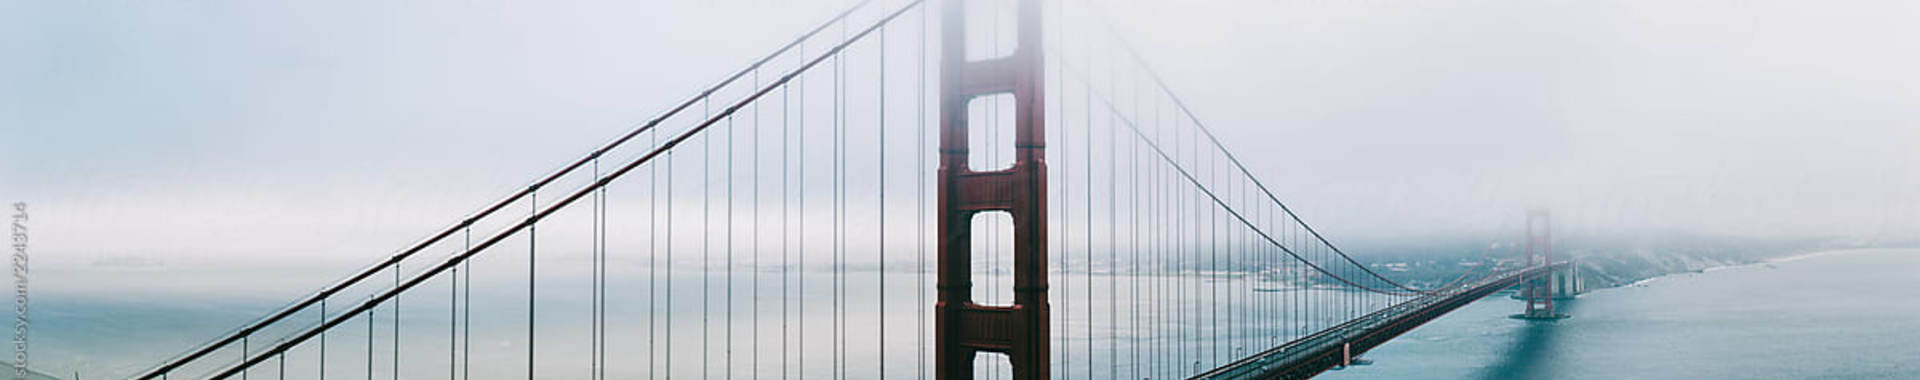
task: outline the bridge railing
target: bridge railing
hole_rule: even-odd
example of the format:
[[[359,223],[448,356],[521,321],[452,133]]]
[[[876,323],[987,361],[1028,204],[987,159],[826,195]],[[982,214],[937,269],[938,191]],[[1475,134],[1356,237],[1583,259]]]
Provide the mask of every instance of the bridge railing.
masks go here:
[[[1542,276],[1566,264],[1560,264],[1529,267],[1493,269],[1470,281],[1460,282],[1442,291],[1407,300],[1341,323],[1315,333],[1226,364],[1193,377],[1199,379],[1234,379],[1271,378],[1277,374],[1285,374],[1284,378],[1304,377],[1317,373],[1319,369],[1305,369],[1316,364],[1325,365],[1338,364],[1376,346],[1380,343],[1429,320],[1433,315],[1416,317],[1416,313],[1438,314],[1448,310],[1435,310],[1437,305],[1448,304],[1458,306],[1479,299],[1482,295],[1514,286],[1527,279]]]

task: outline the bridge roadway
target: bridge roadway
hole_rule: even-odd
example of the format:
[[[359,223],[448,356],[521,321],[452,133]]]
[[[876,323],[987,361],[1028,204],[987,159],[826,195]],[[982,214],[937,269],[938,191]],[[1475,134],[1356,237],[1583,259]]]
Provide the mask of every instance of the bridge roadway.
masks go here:
[[[1346,322],[1314,334],[1197,375],[1190,379],[1305,379],[1335,367],[1346,365],[1349,360],[1402,334],[1469,303],[1504,289],[1547,275],[1568,265],[1563,262],[1508,271],[1457,287],[1453,291],[1419,297]]]

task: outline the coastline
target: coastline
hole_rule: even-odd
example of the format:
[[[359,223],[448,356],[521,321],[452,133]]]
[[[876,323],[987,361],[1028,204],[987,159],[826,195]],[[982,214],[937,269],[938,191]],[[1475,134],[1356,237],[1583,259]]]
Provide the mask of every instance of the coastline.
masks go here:
[[[1759,259],[1754,261],[1721,264],[1708,266],[1692,270],[1673,271],[1620,284],[1607,286],[1589,286],[1589,292],[1609,289],[1639,287],[1652,283],[1663,278],[1690,273],[1708,273],[1717,271],[1751,266],[1793,262],[1824,257],[1877,252],[1891,250],[1898,250],[1902,248],[1839,248],[1799,252],[1780,256]]]
[[[1899,250],[1902,248],[1850,248],[1848,249],[1839,249],[1809,252],[1786,256],[1768,259],[1763,262],[1767,263],[1783,263],[1828,256],[1867,253],[1878,251]]]

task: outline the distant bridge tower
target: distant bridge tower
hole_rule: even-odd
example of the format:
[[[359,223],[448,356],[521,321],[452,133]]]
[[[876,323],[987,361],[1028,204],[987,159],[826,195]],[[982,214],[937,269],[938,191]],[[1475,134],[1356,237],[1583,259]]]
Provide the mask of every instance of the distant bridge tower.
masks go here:
[[[1526,263],[1528,267],[1539,264],[1551,265],[1554,261],[1552,245],[1550,213],[1542,209],[1528,210],[1526,221]],[[1526,319],[1554,319],[1566,317],[1556,312],[1554,302],[1556,294],[1554,290],[1557,275],[1549,274],[1528,281],[1522,297],[1526,300],[1525,312],[1519,316]]]
[[[1046,243],[1044,137],[1041,17],[1040,0],[1019,0],[1016,6],[1016,44],[1010,56],[970,62],[966,60],[966,1],[944,1],[942,25],[940,76],[940,164],[937,176],[937,289],[935,339],[937,379],[973,379],[976,357],[981,353],[1005,353],[1011,365],[1013,379],[1044,379],[1049,376],[1050,344]],[[1012,218],[1014,301],[1010,306],[977,305],[972,298],[972,219],[982,212],[1005,212]],[[1015,163],[1005,170],[977,171],[969,166],[969,102],[977,97],[1010,93],[1015,105]]]
[[[1586,292],[1586,287],[1579,274],[1579,267],[1573,258],[1569,258],[1565,261],[1569,264],[1564,270],[1557,271],[1551,276],[1554,280],[1553,289],[1553,298],[1556,300],[1564,300],[1576,298],[1580,294]]]

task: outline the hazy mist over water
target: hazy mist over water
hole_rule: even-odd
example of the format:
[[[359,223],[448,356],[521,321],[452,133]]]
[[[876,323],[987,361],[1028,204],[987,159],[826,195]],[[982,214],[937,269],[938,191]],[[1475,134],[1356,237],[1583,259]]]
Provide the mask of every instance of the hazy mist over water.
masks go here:
[[[1574,318],[1551,322],[1532,322],[1507,318],[1520,309],[1519,301],[1500,296],[1486,298],[1365,355],[1376,363],[1325,374],[1329,379],[1456,378],[1515,379],[1562,378],[1737,378],[1762,373],[1792,378],[1905,378],[1920,373],[1909,359],[1918,354],[1910,345],[1916,293],[1911,274],[1920,271],[1920,250],[1855,250],[1660,278],[1641,285],[1601,290],[1561,304]],[[36,325],[36,359],[43,371],[97,378],[125,376],[276,307],[287,298],[194,295],[51,294],[35,307],[43,321]],[[756,352],[761,377],[781,374],[780,351],[774,350],[783,324],[796,333],[806,319],[807,377],[829,376],[832,342],[830,298],[831,272],[807,272],[807,297],[793,297],[783,318],[776,272],[765,272],[759,302],[736,298],[731,323],[726,323],[726,302],[706,303],[708,321],[701,323],[702,291],[721,293],[726,280],[717,276],[704,290],[697,274],[673,276],[674,374],[700,377],[700,335],[713,338],[707,349],[708,375],[751,375]],[[474,373],[486,379],[524,372],[524,290],[511,283],[476,283],[476,305],[487,313],[474,316]],[[584,375],[587,304],[579,292],[566,289],[587,287],[584,277],[558,278],[543,285],[540,319],[542,376]],[[1098,378],[1115,370],[1129,376],[1135,368],[1103,361],[1110,355],[1130,359],[1133,345],[1170,343],[1130,334],[1113,335],[1106,310],[1107,277],[1072,276],[1053,280],[1093,285],[1098,296],[1067,322],[1080,335],[1055,350],[1075,350],[1072,372],[1087,376],[1085,357],[1103,358],[1090,371]],[[928,307],[918,303],[916,273],[898,272],[887,275],[888,374],[902,377],[918,369],[917,320]],[[645,302],[614,302],[609,313],[618,322],[608,336],[610,348],[626,357],[609,366],[609,377],[646,377],[648,352],[654,352],[653,374],[665,375],[665,334],[651,337],[658,346],[650,351]],[[880,310],[873,272],[851,272],[848,327],[850,375],[859,378],[877,377]],[[449,330],[424,328],[402,330],[400,376],[432,378],[445,374]],[[366,323],[357,321],[329,336],[329,372],[353,378],[365,372]],[[402,325],[443,326],[449,315],[443,299],[402,301]],[[391,308],[381,308],[375,338],[375,372],[392,372]],[[609,285],[611,299],[646,299],[646,273],[619,273]],[[1190,338],[1169,342],[1211,355],[1208,330],[1196,329]],[[1262,339],[1245,337],[1220,345],[1222,353],[1262,346]],[[1139,364],[1145,368],[1185,365],[1188,360],[1148,356]],[[312,373],[312,360],[289,360],[288,373]],[[726,365],[725,335],[730,325],[734,339],[733,366]],[[734,292],[751,293],[750,275],[736,275]],[[802,375],[796,351],[789,351],[788,374]],[[314,346],[293,351],[294,358],[318,356]],[[1293,297],[1298,293],[1242,293],[1250,297]],[[664,327],[670,317],[663,310],[650,319]],[[1237,332],[1257,336],[1273,331],[1257,327]],[[1243,281],[1229,281],[1243,291],[1259,286]],[[445,286],[428,286],[423,292],[445,291]],[[1122,308],[1121,327],[1132,323]],[[1096,310],[1090,327],[1085,309]]]
[[[32,205],[35,368],[93,378],[127,375],[250,321],[452,223],[722,78],[845,6],[845,1],[655,1],[620,3],[427,1],[403,6],[373,1],[292,4],[231,1],[130,3],[0,2],[0,144],[0,202]],[[1920,1],[1467,1],[1391,2],[1129,0],[1097,3],[1114,24],[1249,169],[1313,226],[1362,258],[1449,254],[1518,236],[1526,208],[1552,209],[1556,233],[1568,253],[1654,236],[1729,242],[1799,239],[1850,247],[1920,245],[1920,43]],[[1913,377],[1909,306],[1916,302],[1912,251],[1839,255],[1662,279],[1645,288],[1609,289],[1568,304],[1576,318],[1545,326],[1502,319],[1517,308],[1506,298],[1488,298],[1381,348],[1378,365],[1329,374],[1339,377],[1590,378],[1647,377]],[[835,232],[866,239],[889,226],[894,240],[848,248],[855,284],[878,284],[879,252],[893,249],[885,286],[853,286],[857,302],[874,302],[885,288],[888,331],[911,329],[933,295],[920,293],[911,234],[929,232],[910,184],[892,188],[886,207]],[[646,277],[655,224],[710,227],[698,196],[642,198],[638,179],[612,185],[610,298],[635,297]],[[475,365],[518,374],[521,250],[483,254],[475,301],[501,314],[477,316]],[[539,323],[559,340],[582,340],[587,240],[585,228],[542,228],[543,296],[557,312]],[[826,208],[813,208],[794,219],[814,226],[792,257],[809,260],[806,297],[825,297]],[[429,377],[444,366],[443,331],[403,331],[404,377]],[[851,358],[878,358],[878,304],[850,305]],[[362,327],[339,331],[329,365],[359,369],[367,334]],[[613,302],[615,351],[639,344],[637,302]],[[775,241],[770,209],[727,211],[753,225],[737,241]],[[704,282],[688,269],[661,276],[678,300],[698,300]],[[853,171],[910,167],[911,146],[880,147],[893,162],[852,161]],[[761,299],[758,314],[742,314],[736,330],[774,330],[773,299]],[[680,239],[680,260],[660,267],[696,268],[694,227],[664,233]],[[446,318],[446,305],[405,303],[401,324]],[[676,310],[675,340],[700,341],[697,310]],[[878,204],[865,178],[854,178],[849,205]],[[698,352],[676,354],[674,372],[698,377]],[[721,183],[685,169],[665,179],[709,186]],[[767,249],[750,266],[769,278],[779,271]],[[617,359],[611,377],[639,376],[640,363]],[[540,360],[578,356],[586,350],[555,344]],[[556,359],[542,373],[571,377],[579,366]],[[914,354],[888,354],[889,369],[915,367]],[[585,226],[584,214],[558,214],[553,225]],[[914,335],[889,335],[888,347],[915,347]],[[1102,329],[1081,339],[1128,344]],[[1243,291],[1260,285],[1241,278],[1219,282]],[[798,107],[821,118],[830,106],[818,102]],[[1641,247],[1633,254],[1672,255],[1670,247]],[[449,284],[431,281],[416,292],[441,294]],[[1061,237],[1089,238],[1092,221]],[[661,206],[682,210],[675,218],[655,217]],[[892,226],[863,219],[884,214]]]
[[[931,295],[918,295],[916,289],[933,289],[932,276],[903,271],[888,273],[884,283],[877,272],[849,271],[845,331],[833,330],[832,271],[791,272],[790,296],[781,298],[780,271],[759,272],[759,297],[754,299],[754,273],[702,275],[696,268],[653,278],[646,271],[615,271],[608,289],[610,304],[609,350],[621,358],[608,366],[608,377],[621,378],[674,375],[684,377],[751,376],[774,377],[782,373],[781,354],[788,355],[787,375],[824,378],[833,375],[834,339],[845,334],[845,372],[854,378],[879,378],[882,336],[889,377],[908,376],[921,368],[919,339],[931,339]],[[36,326],[36,368],[52,373],[80,373],[89,378],[129,376],[202,341],[273,310],[292,295],[248,297],[169,293],[136,295],[102,294],[60,294],[36,309],[46,321]],[[1065,322],[1057,351],[1074,353],[1054,370],[1108,378],[1115,369],[1130,375],[1135,367],[1109,364],[1108,357],[1133,358],[1135,344],[1176,348],[1183,358],[1144,358],[1139,366],[1186,371],[1197,365],[1196,351],[1210,363],[1276,342],[1272,336],[1287,327],[1277,323],[1254,326],[1244,320],[1232,325],[1191,317],[1174,322],[1185,332],[1179,336],[1150,337],[1134,333],[1132,309],[1112,307],[1110,276],[1056,275],[1051,281],[1073,293],[1055,292],[1052,303]],[[475,282],[471,367],[476,378],[502,378],[525,372],[526,290],[518,281]],[[587,277],[549,277],[541,283],[537,319],[540,376],[586,376],[590,328]],[[403,378],[434,378],[447,374],[450,339],[449,314],[446,283],[440,282],[402,296],[400,316],[401,329],[399,374]],[[1195,300],[1206,297],[1335,298],[1351,293],[1325,289],[1278,293],[1254,293],[1258,280],[1236,276],[1194,281],[1188,291],[1147,296],[1157,303],[1192,309]],[[361,376],[367,367],[368,325],[363,315],[328,335],[328,376]],[[373,330],[373,370],[382,377],[393,371],[393,308],[376,308]],[[291,374],[313,374],[319,353],[316,342],[290,351],[285,370]],[[991,296],[988,290],[1009,291],[1004,284],[992,289],[983,281],[979,299],[1005,303],[1008,295]],[[998,367],[984,366],[982,374],[1007,371],[1003,360]],[[783,327],[794,349],[780,350]],[[280,369],[276,362],[255,371],[270,375]],[[1236,315],[1250,315],[1261,306],[1243,306]],[[1092,369],[1086,367],[1090,357],[1100,358]],[[649,314],[648,297],[658,300]],[[735,296],[727,302],[728,281]],[[1119,279],[1125,288],[1136,278]],[[1274,311],[1286,303],[1267,304]],[[919,330],[923,316],[930,326]],[[878,294],[885,287],[884,307]]]
[[[1324,374],[1327,379],[1473,378],[1484,379],[1751,378],[1912,378],[1920,375],[1920,365],[1913,362],[1920,349],[1906,343],[1920,340],[1913,317],[1920,314],[1913,301],[1920,299],[1913,274],[1920,270],[1920,250],[1843,251],[1832,255],[1663,277],[1640,286],[1605,289],[1560,304],[1572,318],[1543,324],[1506,318],[1519,308],[1519,301],[1492,296],[1418,329],[1369,354],[1377,364]]]

